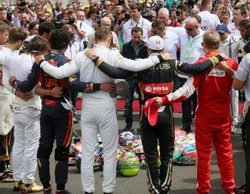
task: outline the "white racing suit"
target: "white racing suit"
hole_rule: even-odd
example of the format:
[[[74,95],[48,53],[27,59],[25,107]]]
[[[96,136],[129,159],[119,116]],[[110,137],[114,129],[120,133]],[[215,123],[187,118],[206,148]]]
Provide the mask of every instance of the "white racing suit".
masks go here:
[[[102,91],[98,91],[93,93],[87,93],[83,95],[83,103],[81,119],[82,142],[82,146],[81,179],[84,191],[90,193],[95,191],[95,186],[93,168],[95,146],[97,141],[96,140],[97,133],[99,132],[104,146],[104,161],[103,182],[102,186],[103,192],[109,193],[115,191],[116,179],[116,157],[118,145],[118,125],[116,115],[115,102],[108,92]],[[99,70],[90,59],[85,56],[83,52],[77,54],[74,60],[58,68],[51,65],[48,62],[44,61],[40,64],[41,68],[47,73],[58,79],[61,78],[68,77],[80,71],[80,81],[85,82],[103,83],[104,82],[111,82],[114,80]],[[128,67],[138,71],[149,68],[160,62],[159,58],[156,56],[146,59],[135,61],[124,58],[120,55],[118,50],[111,50],[105,47],[96,44],[95,49],[97,54],[103,59],[113,65],[117,65],[117,66],[126,64]]]
[[[15,129],[14,132],[14,141],[12,161],[13,165],[13,177],[14,181],[21,181],[25,184],[30,184],[36,179],[34,178],[37,166],[37,151],[39,143],[40,133],[40,120],[41,100],[39,96],[34,95],[34,97],[27,101],[25,101],[18,97],[13,98],[13,110],[14,114],[13,117]],[[5,63],[6,67],[11,74],[15,76],[19,80],[25,80],[30,72],[32,67],[33,63],[31,56],[26,54],[20,55],[14,55],[10,56],[5,59]],[[8,85],[5,79],[2,84]]]

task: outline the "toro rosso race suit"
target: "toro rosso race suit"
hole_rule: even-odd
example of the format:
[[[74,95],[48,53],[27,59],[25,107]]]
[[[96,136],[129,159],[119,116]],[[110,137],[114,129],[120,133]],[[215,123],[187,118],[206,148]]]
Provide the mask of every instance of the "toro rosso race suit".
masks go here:
[[[47,188],[50,186],[50,181],[49,158],[53,148],[54,139],[56,139],[57,146],[55,152],[55,160],[57,161],[56,165],[55,174],[57,189],[64,189],[68,176],[68,163],[69,147],[71,142],[72,132],[72,108],[69,101],[70,97],[70,88],[83,92],[90,92],[94,90],[98,90],[100,88],[100,84],[87,83],[83,83],[76,81],[70,83],[68,78],[62,79],[55,79],[40,69],[39,65],[34,64],[31,72],[26,80],[22,82],[17,81],[16,87],[23,92],[31,91],[39,81],[42,88],[49,90],[53,89],[55,87],[62,87],[63,95],[59,98],[55,98],[51,96],[46,96],[42,97],[42,106],[40,122],[41,128],[41,136],[37,155],[40,179],[44,187]],[[58,51],[53,51],[44,57],[52,66],[61,66],[68,62],[63,53]]]
[[[151,126],[148,121],[148,118],[142,113],[141,116],[140,121],[142,132],[142,141],[145,155],[148,166],[148,180],[150,193],[167,193],[170,189],[172,178],[172,162],[174,146],[174,126],[172,112],[172,105],[166,105],[159,109],[157,122],[155,126]],[[147,100],[158,96],[163,96],[171,93],[176,85],[177,76],[176,72],[180,72],[184,73],[193,74],[202,72],[211,68],[216,60],[221,59],[219,55],[218,56],[197,65],[182,63],[177,62],[179,61],[173,60],[163,61],[155,66],[143,71],[137,72],[139,87],[139,92],[141,108],[141,114],[144,105]],[[129,71],[120,68],[116,68],[104,62],[100,59],[96,59],[97,66],[105,73],[111,77],[116,78],[124,78],[132,75],[134,72]],[[160,170],[160,174],[157,166],[158,160],[158,150],[160,153],[160,159],[161,163]],[[158,141],[159,139],[160,150],[157,149],[158,145]]]
[[[211,180],[210,166],[212,150],[212,141],[214,144],[217,156],[218,164],[220,170],[222,181],[221,185],[225,192],[226,193],[232,193],[235,186],[234,177],[234,168],[232,152],[231,129],[230,102],[230,90],[232,86],[233,78],[224,71],[214,68],[211,70],[199,75],[189,78],[182,88],[180,88],[176,91],[162,98],[163,104],[170,103],[184,97],[185,99],[192,94],[195,89],[197,90],[198,98],[198,104],[196,112],[195,125],[195,137],[198,157],[197,162],[197,182],[198,180],[197,191],[198,194],[205,193],[209,193],[211,189],[210,178]],[[228,59],[226,62],[228,66],[235,70],[236,70],[238,66],[237,62],[232,59]],[[207,52],[204,57],[195,62],[199,63],[219,53],[217,52]]]

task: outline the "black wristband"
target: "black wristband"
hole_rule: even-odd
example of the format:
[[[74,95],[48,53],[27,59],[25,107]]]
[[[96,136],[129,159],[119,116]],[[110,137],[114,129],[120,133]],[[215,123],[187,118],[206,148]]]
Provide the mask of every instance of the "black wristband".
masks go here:
[[[96,64],[99,58],[99,56],[97,56],[93,59],[91,60]]]
[[[94,83],[93,86],[93,91],[101,90],[100,89],[100,85],[102,84]]]
[[[123,20],[118,20],[117,24],[120,25],[121,25],[122,21]]]
[[[46,60],[42,59],[43,60],[39,61],[38,65],[40,68],[41,63]]]
[[[159,59],[160,63],[164,62],[164,60],[162,56],[161,55],[157,55],[158,59]]]
[[[17,81],[18,80],[13,80],[12,85],[13,89],[14,88]]]
[[[218,55],[214,56],[220,61],[222,61],[223,58],[222,57],[219,53]]]

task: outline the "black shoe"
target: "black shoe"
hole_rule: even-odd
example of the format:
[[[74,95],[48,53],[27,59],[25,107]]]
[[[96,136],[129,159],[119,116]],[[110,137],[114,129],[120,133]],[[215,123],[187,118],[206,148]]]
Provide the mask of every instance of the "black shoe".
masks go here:
[[[65,190],[58,190],[57,189],[56,194],[72,194],[72,193],[64,189]]]
[[[126,131],[131,131],[131,127],[127,126],[123,129],[124,133]]]
[[[191,130],[191,126],[187,124],[186,124],[182,126],[181,129],[182,130],[186,132],[187,133],[191,133],[192,131]]]
[[[235,194],[246,194],[246,184],[245,184],[240,187],[234,189]]]
[[[78,124],[80,122],[78,120],[74,115],[73,120],[74,124]]]
[[[90,192],[85,192],[85,194],[93,194],[93,192],[89,193]]]

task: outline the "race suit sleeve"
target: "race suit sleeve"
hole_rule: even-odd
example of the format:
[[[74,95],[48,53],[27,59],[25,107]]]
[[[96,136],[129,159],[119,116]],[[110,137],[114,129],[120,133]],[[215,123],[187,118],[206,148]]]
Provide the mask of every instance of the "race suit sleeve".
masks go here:
[[[79,72],[79,67],[75,61],[73,60],[59,67],[53,66],[48,62],[46,61],[42,61],[40,65],[41,69],[42,69],[47,73],[53,77],[57,79],[61,79],[69,77]]]
[[[17,81],[16,84],[17,88],[21,91],[24,92],[28,92],[30,91],[35,87],[39,80],[39,75],[40,67],[36,64],[34,63],[32,67],[31,73],[28,76],[24,81]]]
[[[135,74],[134,73],[134,72],[119,68],[112,66],[105,62],[101,60],[94,61],[96,65],[97,64],[99,65],[97,65],[100,70],[109,76],[113,78],[127,78]]]
[[[49,63],[50,62],[45,61],[41,61],[40,64],[41,69],[42,69],[47,73],[53,77],[57,79],[61,79],[72,76],[73,75],[80,71],[80,68],[81,64],[84,64],[86,57],[85,58],[82,52],[80,52],[76,55],[75,59],[59,67],[54,66]]]
[[[139,59],[133,60],[125,58],[122,55],[118,55],[115,59],[115,60],[114,64],[118,67],[129,71],[138,72],[149,68],[156,65],[157,64],[163,61],[161,55],[153,56],[148,57],[150,58],[143,59]]]
[[[178,89],[174,92],[162,97],[162,100],[163,104],[169,104],[182,101],[186,99],[190,96],[192,95],[195,90],[194,81],[194,77],[189,77],[183,86]]]
[[[220,55],[216,55],[218,56],[212,57],[202,62],[201,62],[194,64],[183,63],[176,61],[176,64],[175,68],[178,73],[184,74],[193,75],[204,72],[205,71],[209,69],[215,65],[216,65],[217,62],[222,60],[222,57]]]
[[[73,80],[75,81],[70,81],[70,89],[73,91],[86,93],[90,93],[95,91],[100,90],[100,84],[98,83],[91,83],[93,82],[89,83],[81,82],[78,80]]]

